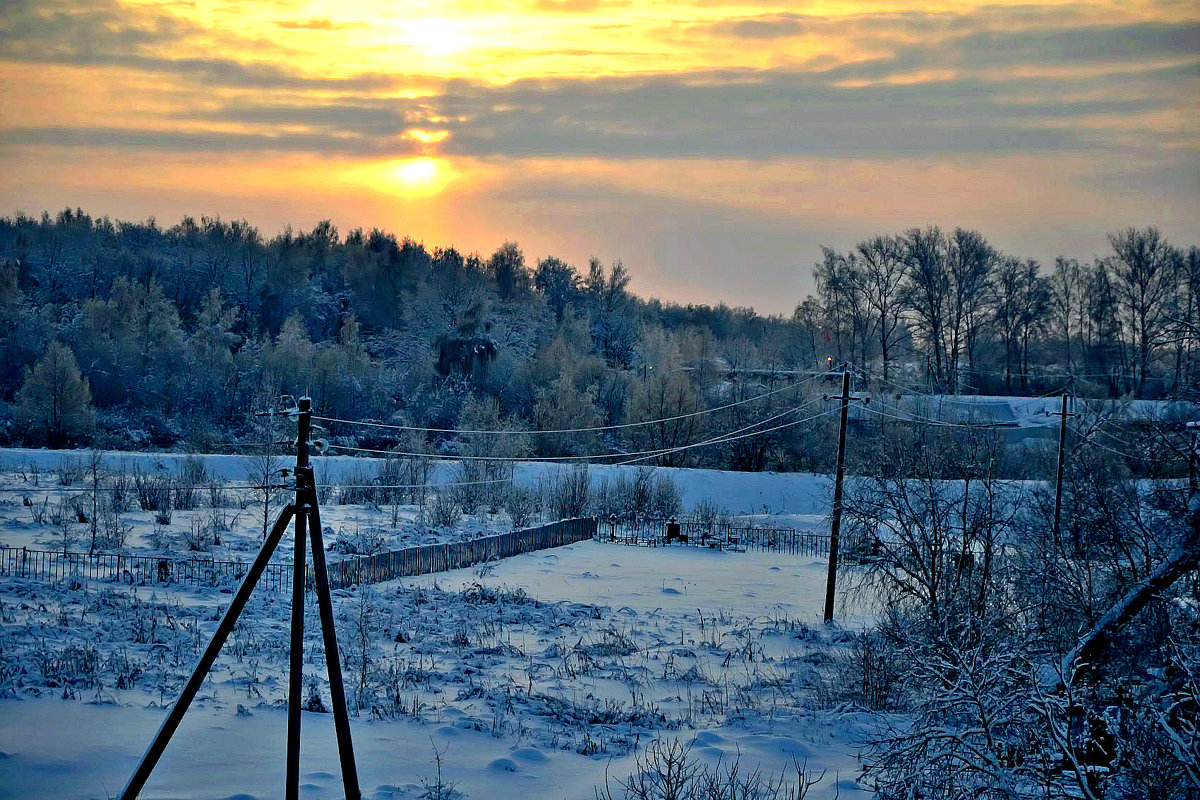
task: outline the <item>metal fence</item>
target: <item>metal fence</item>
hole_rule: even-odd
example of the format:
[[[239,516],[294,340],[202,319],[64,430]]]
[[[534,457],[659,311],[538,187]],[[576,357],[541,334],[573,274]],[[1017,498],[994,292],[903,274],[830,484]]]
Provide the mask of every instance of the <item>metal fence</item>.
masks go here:
[[[135,585],[170,584],[213,586],[234,585],[244,577],[249,567],[249,562],[193,558],[61,552],[0,547],[0,577],[17,577],[47,581],[77,581],[81,583],[123,583]],[[420,546],[374,555],[357,557],[328,564],[331,589],[467,567],[523,553],[565,545],[594,537],[596,529],[595,519],[583,518],[562,521],[528,529],[462,542]],[[257,586],[276,591],[291,590],[292,563],[270,563]]]
[[[677,522],[679,538],[674,535],[668,536],[671,521],[663,519],[645,519],[621,522],[599,521],[599,539],[628,545],[649,546],[683,545],[742,551],[748,550],[785,553],[795,555],[828,557],[830,538],[828,534],[779,528],[744,526],[733,523],[719,523]]]

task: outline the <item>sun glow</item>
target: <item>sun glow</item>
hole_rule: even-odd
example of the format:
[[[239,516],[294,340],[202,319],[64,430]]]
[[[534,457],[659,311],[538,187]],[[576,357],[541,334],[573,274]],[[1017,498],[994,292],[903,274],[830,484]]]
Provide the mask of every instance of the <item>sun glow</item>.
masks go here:
[[[414,128],[407,130],[405,137],[423,144],[433,144],[441,142],[448,138],[450,132],[443,130],[432,130]]]
[[[431,56],[442,57],[453,55],[465,50],[470,44],[470,38],[460,25],[450,20],[438,18],[426,18],[406,24],[405,38],[408,44],[421,50]]]
[[[394,163],[390,170],[392,178],[406,194],[424,196],[438,194],[444,189],[449,178],[449,168],[443,159],[424,157]]]

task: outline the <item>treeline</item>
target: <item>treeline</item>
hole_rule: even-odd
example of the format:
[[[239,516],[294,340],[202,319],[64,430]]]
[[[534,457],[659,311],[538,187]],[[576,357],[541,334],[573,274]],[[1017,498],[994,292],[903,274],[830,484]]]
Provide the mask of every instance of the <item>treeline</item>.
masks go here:
[[[230,438],[250,437],[246,412],[270,406],[281,394],[309,394],[321,414],[352,419],[377,419],[433,428],[456,428],[464,417],[517,428],[585,428],[696,411],[730,397],[710,367],[718,363],[763,364],[775,369],[816,362],[810,342],[789,319],[758,316],[751,309],[671,305],[631,295],[627,268],[593,259],[582,272],[552,256],[530,265],[517,245],[507,241],[488,257],[425,245],[378,230],[340,233],[327,221],[306,232],[287,230],[268,240],[246,222],[186,218],[173,227],[99,219],[69,208],[57,216],[0,218],[0,435],[9,442],[65,444],[100,436],[108,447],[189,445],[207,450]],[[703,425],[689,424],[609,438],[610,447],[674,446],[705,432]],[[581,453],[598,446],[597,435],[539,437],[533,447],[539,453]],[[694,374],[679,370],[690,364],[704,367]]]
[[[1128,228],[1108,236],[1111,253],[1090,263],[1059,256],[1051,267],[998,251],[978,232],[959,228],[950,233],[931,227],[866,239],[844,254],[828,248],[814,270],[818,292],[796,308],[797,324],[831,331],[838,361],[851,361],[865,373],[925,382],[931,390],[958,393],[1021,393],[1051,389],[1073,376],[1074,390],[1090,396],[1194,396],[1200,372],[1197,332],[1200,328],[1200,247],[1173,247],[1157,228]]]
[[[828,249],[816,270],[818,296],[801,302],[790,318],[758,315],[752,309],[668,304],[631,295],[627,268],[593,259],[582,270],[551,256],[529,264],[519,246],[507,241],[488,256],[418,243],[380,230],[340,232],[328,222],[267,238],[245,222],[185,218],[175,226],[98,219],[69,208],[56,215],[0,217],[0,440],[11,443],[63,445],[98,440],[106,448],[185,445],[204,450],[262,435],[248,424],[248,412],[270,406],[280,394],[309,394],[322,415],[441,429],[495,426],[521,430],[581,429],[676,417],[671,423],[610,431],[527,437],[521,452],[548,455],[676,448],[736,429],[798,402],[794,391],[697,418],[686,415],[753,396],[844,359],[864,374],[950,391],[1059,388],[1067,372],[1086,376],[1076,389],[1101,395],[1183,393],[1193,388],[1198,371],[1193,337],[1200,283],[1197,249],[1178,250],[1152,228],[1112,235],[1113,255],[1087,266],[1062,258],[1049,273],[998,252],[976,232],[929,229],[870,239],[845,255]],[[713,447],[666,454],[656,461],[749,469],[815,467],[813,450],[790,428]],[[331,437],[366,446],[389,446],[388,436],[339,429]],[[446,436],[430,435],[410,445],[447,450]]]

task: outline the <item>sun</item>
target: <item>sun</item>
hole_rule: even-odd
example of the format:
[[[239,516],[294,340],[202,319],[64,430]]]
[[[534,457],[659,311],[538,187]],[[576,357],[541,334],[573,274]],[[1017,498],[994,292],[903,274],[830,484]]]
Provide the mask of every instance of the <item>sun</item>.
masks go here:
[[[459,23],[444,18],[426,18],[407,23],[405,37],[408,44],[422,50],[430,56],[443,57],[456,54],[466,49],[470,44],[470,38]]]
[[[427,157],[420,157],[394,163],[390,171],[393,180],[405,194],[426,196],[440,193],[444,189],[449,177],[449,170],[443,159]]]

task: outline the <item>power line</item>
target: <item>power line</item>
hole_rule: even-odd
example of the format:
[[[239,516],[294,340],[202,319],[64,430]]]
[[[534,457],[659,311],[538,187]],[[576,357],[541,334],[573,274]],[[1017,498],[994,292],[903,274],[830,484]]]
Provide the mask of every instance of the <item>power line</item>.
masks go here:
[[[930,393],[917,388],[906,386],[888,378],[867,376],[850,367],[852,374],[861,379],[868,382],[873,380],[888,384],[910,395],[924,397],[941,402],[950,402],[965,405],[978,405],[982,402],[991,402],[991,398],[995,397],[1003,401],[1025,401],[1041,399],[1061,394],[1061,390],[1054,390],[1035,396],[964,395],[960,396]]]
[[[1081,443],[1098,448],[1125,459],[1137,459],[1141,457],[1122,452],[1094,440],[1092,434],[1097,430],[1103,431],[1103,429],[1097,428],[1087,432],[1082,431],[1073,426],[1068,426],[1071,431],[1080,437]]]
[[[672,448],[653,454],[618,462],[611,466],[621,466],[646,460],[661,455],[665,455],[694,448],[726,443],[769,433],[788,428],[839,412],[840,408],[832,408],[823,412],[801,419],[782,424],[768,429],[753,431],[739,435],[733,435],[736,431],[701,442]]]
[[[462,486],[507,483],[511,480],[507,478],[497,479],[465,481],[438,483],[433,481],[423,484],[340,484],[332,483],[318,488],[355,489],[393,489],[448,488]]]
[[[900,409],[878,403],[878,405],[890,411],[895,412],[890,414],[869,405],[863,405],[864,410],[882,417],[893,419],[904,422],[919,423],[932,426],[974,429],[996,429],[1003,427],[995,423],[960,423],[948,422],[925,417]]]
[[[494,429],[464,430],[398,425],[365,421],[344,419],[314,415],[312,419],[328,422],[392,430],[433,433],[484,435],[541,435],[595,432],[626,429],[659,424],[697,417],[718,412],[757,401],[801,386],[822,376],[814,375],[781,388],[748,398],[707,409],[658,419],[601,426],[540,430],[498,430]]]
[[[230,490],[235,491],[261,491],[267,488],[274,490],[295,490],[293,485],[272,485],[268,487],[263,485],[247,485],[229,484],[207,485],[173,484],[160,489],[174,491],[184,490],[205,491]],[[20,493],[55,492],[66,494],[75,494],[93,491],[93,486],[41,486],[19,487],[0,487],[0,492]],[[111,491],[112,485],[100,484],[95,488]],[[136,493],[136,489],[130,489],[131,493]]]
[[[565,462],[570,461],[583,462],[595,460],[647,455],[652,456],[664,454],[672,448],[660,448],[640,451],[579,455],[547,456],[493,456],[432,454],[358,447],[346,445],[329,444],[329,448],[349,451],[397,457],[425,458],[446,461],[493,461],[514,460],[540,462]],[[798,412],[821,401],[815,399],[802,405],[753,423],[749,427],[761,425],[785,415]],[[744,428],[731,432],[737,433]]]

